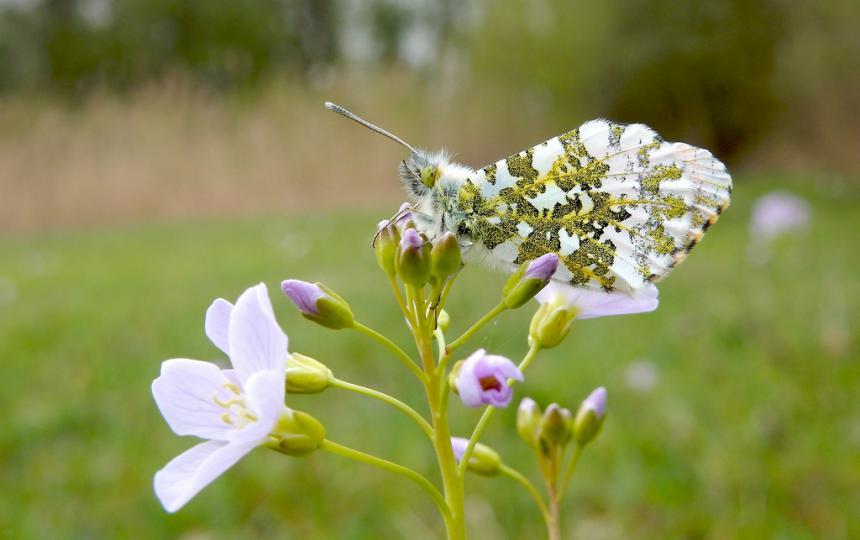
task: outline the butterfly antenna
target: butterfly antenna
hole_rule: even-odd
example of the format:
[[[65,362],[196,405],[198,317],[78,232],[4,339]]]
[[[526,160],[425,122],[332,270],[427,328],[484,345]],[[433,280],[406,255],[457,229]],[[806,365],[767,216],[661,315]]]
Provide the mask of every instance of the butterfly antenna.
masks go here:
[[[325,107],[334,112],[353,120],[366,127],[395,141],[407,148],[413,153],[417,153],[417,151],[410,145],[400,138],[389,132],[361,118],[340,106],[330,102],[325,102]]]

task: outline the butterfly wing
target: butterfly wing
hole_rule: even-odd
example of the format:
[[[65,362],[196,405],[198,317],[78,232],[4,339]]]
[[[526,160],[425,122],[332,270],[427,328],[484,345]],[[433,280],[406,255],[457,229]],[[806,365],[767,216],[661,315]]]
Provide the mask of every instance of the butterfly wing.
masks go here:
[[[460,187],[458,204],[466,216],[460,231],[470,235],[474,243],[486,249],[490,257],[503,264],[517,266],[550,252],[558,254],[562,263],[554,278],[580,286],[632,292],[667,275],[700,240],[705,231],[729,204],[732,184],[725,166],[708,151],[682,143],[668,143],[643,124],[626,125],[595,119],[567,133],[481,169]]]

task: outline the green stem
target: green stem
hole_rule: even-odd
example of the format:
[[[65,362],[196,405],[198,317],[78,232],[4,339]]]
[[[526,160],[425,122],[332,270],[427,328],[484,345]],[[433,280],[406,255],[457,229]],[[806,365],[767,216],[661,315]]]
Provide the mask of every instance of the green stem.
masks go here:
[[[447,395],[443,395],[441,391],[445,384],[444,375],[437,371],[432,345],[432,330],[425,325],[418,324],[415,336],[422,360],[424,370],[428,378],[425,388],[433,424],[433,443],[443,483],[445,500],[451,513],[446,520],[446,527],[449,540],[465,540],[464,486],[461,475],[457,472],[457,465],[453,450],[447,412]],[[413,291],[412,296],[420,296],[419,291]]]
[[[458,470],[460,475],[464,475],[468,462],[472,455],[474,448],[481,436],[486,425],[496,409],[495,407],[487,406],[474,429],[460,462]],[[540,345],[533,344],[517,368],[522,372],[533,362],[541,348]],[[513,378],[507,380],[508,386],[512,386],[514,382]]]
[[[400,308],[410,325],[414,324],[414,319],[404,300],[400,289],[397,284],[395,277],[387,274],[388,279],[396,300]]]
[[[573,451],[569,462],[562,478],[562,483],[558,495],[559,499],[563,498],[569,483],[574,473],[581,454],[582,447],[579,445],[574,443]]]
[[[331,386],[347,390],[377,399],[395,407],[413,419],[429,438],[433,438],[433,428],[422,415],[406,404],[399,400],[383,392],[370,388],[358,385],[335,378],[333,378],[329,381]]]
[[[381,344],[387,348],[421,381],[426,382],[426,376],[418,367],[409,355],[393,342],[378,332],[356,321],[355,320],[353,328]]]
[[[504,303],[500,303],[490,310],[459,337],[447,345],[447,352],[450,354],[468,340],[468,339],[485,325],[498,315],[507,309]]]
[[[376,466],[389,471],[399,474],[408,478],[414,482],[427,492],[433,499],[440,511],[446,519],[450,519],[451,512],[445,500],[439,491],[430,481],[420,474],[413,470],[401,465],[354,449],[334,442],[325,438],[321,443],[320,449],[351,459]]]
[[[448,295],[449,295],[454,283],[454,282],[459,275],[463,266],[461,265],[460,269],[457,270],[446,282],[440,297],[440,300],[438,304],[438,309],[443,309],[446,303]]]
[[[501,464],[500,469],[502,473],[516,481],[530,493],[535,501],[544,520],[548,528],[550,527],[550,513],[541,495],[532,483],[523,475],[518,471],[510,467],[505,464]]]
[[[553,484],[548,483],[548,493],[550,500],[549,515],[549,519],[547,522],[548,536],[549,540],[561,540],[560,523],[560,507],[559,502],[555,488]]]

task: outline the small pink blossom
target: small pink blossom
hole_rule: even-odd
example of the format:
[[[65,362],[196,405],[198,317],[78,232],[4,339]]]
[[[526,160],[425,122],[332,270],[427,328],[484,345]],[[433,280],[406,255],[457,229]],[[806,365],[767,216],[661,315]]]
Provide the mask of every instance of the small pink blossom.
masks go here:
[[[497,407],[506,407],[512,399],[513,389],[507,383],[508,379],[523,381],[523,375],[513,362],[502,356],[486,354],[485,350],[481,349],[474,353],[464,361],[457,376],[456,384],[459,395],[463,403],[469,407],[478,407],[485,404]]]

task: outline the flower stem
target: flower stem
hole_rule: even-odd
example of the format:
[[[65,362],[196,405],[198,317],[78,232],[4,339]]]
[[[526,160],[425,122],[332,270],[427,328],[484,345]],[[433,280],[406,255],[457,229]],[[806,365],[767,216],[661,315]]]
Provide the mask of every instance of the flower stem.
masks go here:
[[[550,513],[541,495],[532,483],[523,475],[518,471],[510,467],[503,463],[500,467],[500,471],[520,484],[531,494],[548,528],[550,527]]]
[[[334,442],[328,439],[324,439],[321,443],[320,449],[351,459],[376,466],[401,475],[406,477],[413,481],[425,490],[433,499],[440,511],[447,520],[450,519],[451,512],[444,498],[435,486],[425,477],[413,470],[401,465],[360,451]]]
[[[489,311],[468,329],[459,337],[447,345],[447,353],[450,354],[468,340],[468,339],[485,325],[498,315],[508,308],[501,302]]]
[[[558,494],[559,499],[563,498],[569,483],[574,473],[581,454],[582,447],[579,445],[574,443],[572,455],[569,461],[562,479],[561,487]]]
[[[474,429],[467,446],[460,461],[459,468],[459,474],[463,475],[474,450],[474,448],[480,438],[487,423],[497,408],[488,405],[485,409]],[[541,348],[540,345],[533,344],[517,368],[522,372],[533,362]],[[514,383],[514,379],[508,379],[507,383],[510,387]]]
[[[560,523],[560,505],[554,485],[550,484],[548,486],[548,494],[550,499],[549,516],[547,523],[548,536],[549,540],[561,540]]]
[[[387,275],[391,287],[396,300],[400,308],[410,325],[414,325],[414,318],[411,312],[405,302],[401,291],[394,276],[392,275]]]
[[[370,388],[358,385],[345,381],[333,377],[329,382],[331,386],[347,390],[377,399],[386,403],[400,410],[413,419],[429,438],[433,438],[433,428],[422,415],[406,404],[399,400],[383,392]]]
[[[433,444],[443,484],[445,501],[450,512],[445,518],[448,540],[465,540],[464,486],[461,475],[458,474],[456,461],[454,457],[447,412],[447,395],[441,395],[445,382],[444,375],[436,369],[436,361],[432,345],[434,329],[419,318],[425,313],[415,314],[418,321],[414,328],[414,336],[420,354],[425,375],[425,389],[433,425]],[[416,305],[416,310],[426,308],[422,291],[414,288],[407,293]]]
[[[427,377],[418,367],[409,355],[393,342],[378,332],[356,321],[353,323],[353,328],[381,344],[387,348],[422,382],[426,382]]]

